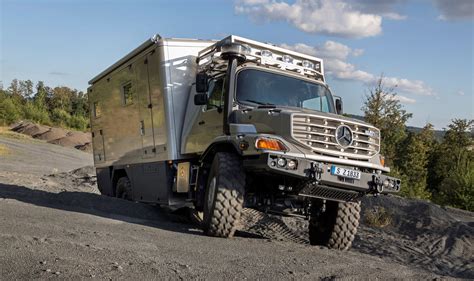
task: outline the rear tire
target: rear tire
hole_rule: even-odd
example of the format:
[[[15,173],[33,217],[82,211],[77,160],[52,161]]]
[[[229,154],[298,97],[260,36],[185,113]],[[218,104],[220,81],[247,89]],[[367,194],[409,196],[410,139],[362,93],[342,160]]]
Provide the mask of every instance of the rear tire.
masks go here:
[[[315,245],[326,246],[329,248],[341,250],[348,250],[351,246],[356,234],[359,225],[360,213],[360,202],[344,202],[326,201],[326,207],[325,212],[320,212],[321,206],[320,201],[314,201],[312,207],[309,228],[310,245]]]
[[[242,168],[241,160],[237,155],[230,153],[218,152],[214,157],[208,180],[205,197],[204,207],[203,230],[208,235],[218,237],[232,237],[238,225],[240,218],[244,199],[245,179],[245,174]]]
[[[131,201],[133,197],[132,196],[132,192],[131,183],[128,177],[122,177],[117,181],[116,188],[116,197],[119,198]]]

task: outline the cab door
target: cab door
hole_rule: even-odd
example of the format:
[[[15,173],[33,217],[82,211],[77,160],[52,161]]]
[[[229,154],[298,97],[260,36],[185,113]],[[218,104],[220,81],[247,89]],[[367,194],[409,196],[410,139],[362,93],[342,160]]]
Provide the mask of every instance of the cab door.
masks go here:
[[[208,92],[208,101],[207,105],[203,106],[199,113],[188,137],[188,142],[190,143],[189,152],[203,152],[215,138],[223,134],[223,104],[224,81],[223,76],[210,81]]]

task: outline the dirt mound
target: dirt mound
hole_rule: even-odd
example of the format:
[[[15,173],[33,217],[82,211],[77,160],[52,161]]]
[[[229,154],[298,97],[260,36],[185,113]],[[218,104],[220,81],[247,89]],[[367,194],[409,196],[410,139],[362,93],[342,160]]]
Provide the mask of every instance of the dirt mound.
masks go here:
[[[92,152],[92,144],[93,143],[90,142],[80,145],[75,146],[76,149],[86,152]]]
[[[423,200],[411,200],[394,196],[365,198],[362,205],[364,216],[378,208],[383,208],[388,211],[391,218],[391,223],[385,227],[381,228],[366,226],[364,218],[354,248],[361,252],[390,257],[399,262],[417,264],[437,273],[443,275],[465,278],[474,278],[474,214],[449,208],[445,208]]]
[[[12,128],[12,130],[18,133],[22,133],[27,135],[32,136],[39,134],[42,134],[46,132],[50,129],[50,127],[36,124],[27,122],[25,123],[21,123],[16,126],[17,127]]]
[[[46,126],[35,124],[31,122],[26,121],[24,122],[20,122],[12,126],[11,130],[20,133],[34,137],[32,138],[43,140],[49,143],[56,144],[66,147],[76,148],[85,152],[92,152],[91,141],[92,141],[90,133],[83,132],[77,131],[69,131],[65,129]]]
[[[355,251],[378,256],[382,258],[388,257],[401,264],[416,266],[441,275],[464,278],[474,278],[474,213],[448,208],[444,208],[430,202],[419,200],[411,200],[394,196],[383,196],[381,197],[368,197],[363,199],[361,224],[351,251]],[[307,232],[308,223],[304,218],[292,217],[282,217],[253,210],[245,209],[242,218],[241,236],[255,236],[275,240],[308,244],[309,240]],[[367,223],[367,215],[381,208],[387,210],[390,217],[390,224],[384,227],[376,227]]]
[[[66,172],[53,174],[43,177],[47,180],[51,180],[55,182],[54,186],[58,185],[62,187],[62,191],[82,191],[94,193],[99,194],[97,187],[97,181],[95,169],[93,166],[87,166],[76,169]]]
[[[62,138],[63,138],[67,135],[68,131],[64,129],[60,128],[55,128],[51,127],[49,130],[41,134],[34,135],[33,137],[39,139],[47,141],[47,142]]]

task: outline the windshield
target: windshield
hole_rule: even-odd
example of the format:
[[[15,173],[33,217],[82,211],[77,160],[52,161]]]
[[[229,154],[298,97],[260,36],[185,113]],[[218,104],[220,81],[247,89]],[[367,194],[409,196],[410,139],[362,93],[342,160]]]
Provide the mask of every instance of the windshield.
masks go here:
[[[288,106],[304,108],[318,111],[334,113],[334,109],[332,97],[330,92],[325,86],[304,80],[270,72],[253,69],[246,69],[238,72],[237,85],[237,90],[236,97],[238,102],[246,104],[259,105],[265,105]]]

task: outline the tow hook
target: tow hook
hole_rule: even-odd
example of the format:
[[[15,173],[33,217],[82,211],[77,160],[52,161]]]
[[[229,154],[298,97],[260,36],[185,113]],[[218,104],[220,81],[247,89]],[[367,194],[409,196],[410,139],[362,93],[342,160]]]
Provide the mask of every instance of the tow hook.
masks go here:
[[[323,166],[321,163],[317,163],[311,162],[310,164],[310,168],[306,169],[305,171],[309,179],[315,182],[318,182],[321,177],[321,175],[323,171]]]
[[[384,190],[384,184],[382,181],[379,176],[373,175],[372,178],[372,184],[371,188],[370,193],[372,193],[375,195],[377,195],[381,194]]]

